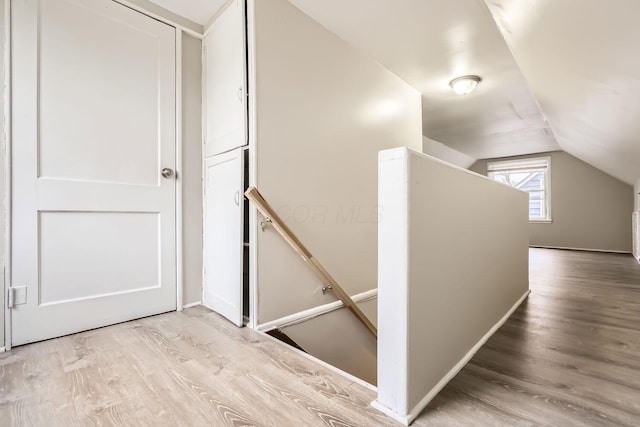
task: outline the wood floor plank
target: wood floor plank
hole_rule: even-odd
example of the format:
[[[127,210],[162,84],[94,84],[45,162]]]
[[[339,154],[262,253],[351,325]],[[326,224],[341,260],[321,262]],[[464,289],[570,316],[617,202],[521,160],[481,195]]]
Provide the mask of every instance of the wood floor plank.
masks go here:
[[[449,399],[443,399],[450,391],[456,391],[476,401],[477,408],[483,404],[511,415],[525,424],[563,426],[640,426],[640,315],[640,266],[631,256],[623,255],[538,249],[531,249],[530,254],[530,284],[532,292],[528,299],[495,334],[420,416],[419,421],[428,423],[453,404]],[[498,421],[495,425],[511,425],[507,422]],[[488,425],[473,423],[468,425]]]
[[[273,339],[245,328],[240,329],[203,307],[195,307],[184,311],[164,314],[13,349],[0,355],[0,426],[286,426],[393,426],[398,424],[372,408],[373,391],[310,360]],[[532,295],[416,419],[415,426],[640,426],[640,266],[631,256],[537,249],[531,249],[530,271]]]
[[[425,426],[440,426],[444,427],[455,426],[538,426],[534,421],[517,416],[511,411],[506,411],[486,403],[458,390],[453,385],[442,390],[414,423],[413,425],[420,427]]]

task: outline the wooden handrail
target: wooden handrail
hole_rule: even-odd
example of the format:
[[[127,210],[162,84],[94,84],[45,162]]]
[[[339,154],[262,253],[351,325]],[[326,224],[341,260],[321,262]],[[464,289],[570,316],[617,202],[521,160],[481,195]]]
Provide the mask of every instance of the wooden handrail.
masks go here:
[[[330,286],[337,296],[343,303],[370,332],[377,338],[377,329],[351,298],[336,281],[302,243],[288,227],[255,187],[250,187],[245,193],[246,197],[254,203],[263,216],[270,220],[274,228],[293,249],[305,260],[307,264],[322,281],[326,285]]]

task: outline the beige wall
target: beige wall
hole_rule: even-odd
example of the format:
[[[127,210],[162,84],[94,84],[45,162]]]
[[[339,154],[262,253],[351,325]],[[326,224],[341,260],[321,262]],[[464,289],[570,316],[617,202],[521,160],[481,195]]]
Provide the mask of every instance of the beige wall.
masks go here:
[[[542,155],[551,157],[551,207],[552,223],[529,223],[530,245],[557,247],[620,251],[631,252],[631,215],[633,208],[632,186],[618,180],[564,152],[543,153]],[[478,160],[470,169],[483,175],[487,175],[487,162],[492,160]],[[542,154],[514,157],[519,158],[536,157]]]
[[[420,151],[422,142],[420,94],[373,60],[363,55],[284,0],[260,0],[255,2],[257,135],[257,187],[315,256],[351,295],[376,288],[377,238],[377,211],[377,151],[388,147],[411,146]],[[320,282],[271,227],[257,233],[258,323],[262,323],[336,300],[331,294],[322,295]]]
[[[640,178],[636,183],[634,187],[634,211],[640,211]]]
[[[202,194],[202,154],[201,109],[202,105],[201,72],[202,68],[201,57],[201,41],[185,34],[183,38],[183,81],[182,86],[183,104],[183,166],[182,170],[183,198],[183,304],[189,304],[201,301],[202,297],[202,273],[203,251],[202,236],[203,222],[202,211],[203,207]]]
[[[377,341],[353,315],[346,307],[341,308],[303,322],[282,328],[282,331],[292,339],[309,354],[365,381],[375,386],[377,371]],[[358,306],[375,326],[377,322],[377,297],[375,299],[359,302]],[[338,326],[341,333],[335,333]]]
[[[528,292],[528,194],[410,150],[397,149],[380,152],[379,201],[386,214],[379,226],[378,363],[378,407],[400,419],[416,415],[463,364],[492,329]]]
[[[422,152],[426,154],[439,159],[463,168],[469,168],[477,159],[451,148],[443,143],[437,141],[423,136]]]

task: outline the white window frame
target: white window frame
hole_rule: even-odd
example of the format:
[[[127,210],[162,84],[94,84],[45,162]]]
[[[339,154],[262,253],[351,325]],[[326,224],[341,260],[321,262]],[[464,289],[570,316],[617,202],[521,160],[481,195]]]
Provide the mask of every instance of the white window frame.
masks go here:
[[[487,174],[489,178],[494,179],[495,174],[507,172],[530,171],[536,171],[540,170],[544,172],[544,178],[545,184],[543,192],[544,196],[544,202],[546,209],[546,217],[542,218],[528,218],[531,223],[552,223],[551,188],[551,157],[546,157],[541,157],[524,159],[489,162],[487,165]]]

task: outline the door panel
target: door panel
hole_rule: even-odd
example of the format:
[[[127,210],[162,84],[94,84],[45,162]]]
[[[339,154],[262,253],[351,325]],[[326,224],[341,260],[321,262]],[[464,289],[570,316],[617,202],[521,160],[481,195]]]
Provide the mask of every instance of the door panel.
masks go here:
[[[158,52],[158,34],[148,31],[145,21],[151,19],[139,14],[136,20],[144,25],[132,26],[129,17],[135,15],[119,6],[97,10],[95,1],[83,2],[58,0],[40,2],[39,24],[39,159],[39,177],[158,185],[158,146],[160,129],[157,111],[162,101],[159,90],[162,74],[158,72],[158,61],[171,60],[162,56],[170,54],[169,50]],[[74,153],[70,157],[59,153]]]
[[[41,212],[39,224],[40,270],[40,306],[95,297],[110,293],[115,294],[160,287],[160,267],[159,214],[154,212]]]
[[[175,29],[109,0],[13,0],[12,5],[13,144],[12,169],[12,287],[26,287],[27,302],[12,309],[12,345],[18,345],[176,309],[175,207],[175,179],[161,179],[160,170],[164,167],[175,168]]]
[[[243,325],[243,270],[244,188],[244,150],[241,148],[206,159],[205,220],[204,228],[205,236],[205,282],[203,300],[205,305],[224,316],[238,326]]]
[[[247,144],[247,108],[246,85],[246,53],[244,0],[236,0],[230,3],[227,7],[212,25],[209,33],[204,41],[205,97],[205,157],[222,153]]]

